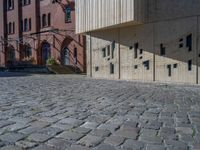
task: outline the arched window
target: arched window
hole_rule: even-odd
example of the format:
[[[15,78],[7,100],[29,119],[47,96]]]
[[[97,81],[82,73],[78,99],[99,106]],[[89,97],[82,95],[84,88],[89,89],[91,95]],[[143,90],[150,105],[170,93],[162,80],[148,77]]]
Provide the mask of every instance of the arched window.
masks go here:
[[[65,20],[66,24],[67,22],[71,22],[71,7],[70,6],[66,6],[65,11]]]
[[[7,10],[11,10],[14,9],[14,0],[7,0]]]
[[[46,14],[43,14],[42,17],[42,27],[46,27],[47,25],[47,23]]]
[[[15,33],[15,22],[13,22],[13,24],[11,25],[13,25],[12,29],[12,33]]]
[[[28,0],[24,0],[24,5],[28,5],[29,4]]]
[[[21,4],[22,6],[29,5],[31,2],[31,0],[21,0]]]
[[[31,18],[29,18],[29,32],[31,30],[32,26]]]
[[[52,25],[51,24],[51,13],[48,13],[48,26]]]
[[[11,34],[12,32],[12,23],[10,22],[8,26],[8,33]]]
[[[25,19],[24,22],[24,31],[28,31],[28,19]]]

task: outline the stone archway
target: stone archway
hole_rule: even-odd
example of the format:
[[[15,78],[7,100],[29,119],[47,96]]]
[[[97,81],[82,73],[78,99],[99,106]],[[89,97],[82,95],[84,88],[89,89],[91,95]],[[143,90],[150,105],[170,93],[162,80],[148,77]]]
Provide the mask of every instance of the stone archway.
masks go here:
[[[66,38],[63,42],[61,48],[61,64],[64,65],[71,65],[73,60],[72,59],[72,47],[73,49],[72,42],[73,40],[70,38]]]

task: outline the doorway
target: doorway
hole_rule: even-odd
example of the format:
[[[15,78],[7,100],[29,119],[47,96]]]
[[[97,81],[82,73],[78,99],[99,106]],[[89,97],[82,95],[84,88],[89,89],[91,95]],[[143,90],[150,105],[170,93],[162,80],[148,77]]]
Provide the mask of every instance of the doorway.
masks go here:
[[[63,50],[63,65],[70,65],[70,51],[66,46]]]
[[[51,58],[51,47],[49,43],[45,42],[42,46],[42,61],[45,66],[47,62],[47,60]]]

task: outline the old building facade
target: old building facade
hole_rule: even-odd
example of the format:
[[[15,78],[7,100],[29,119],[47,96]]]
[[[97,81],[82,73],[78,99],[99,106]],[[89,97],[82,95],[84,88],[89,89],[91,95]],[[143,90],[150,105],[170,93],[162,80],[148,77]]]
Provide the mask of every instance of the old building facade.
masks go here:
[[[166,0],[168,1],[160,0],[76,0],[76,9],[77,13],[76,18],[76,32],[78,33],[87,35],[87,72],[88,76],[114,79],[137,80],[151,81],[176,82],[199,84],[200,82],[200,41],[199,37],[200,27],[200,9],[199,11],[200,1],[196,0]]]
[[[75,65],[79,67],[83,72],[86,71],[85,59],[86,55],[85,50],[85,44],[86,38],[83,36],[75,34],[75,2],[72,0],[29,0],[1,0],[0,3],[0,46],[0,65],[4,66],[12,64],[16,64],[27,61],[39,65],[46,65],[47,59],[53,58],[59,63],[65,65]]]

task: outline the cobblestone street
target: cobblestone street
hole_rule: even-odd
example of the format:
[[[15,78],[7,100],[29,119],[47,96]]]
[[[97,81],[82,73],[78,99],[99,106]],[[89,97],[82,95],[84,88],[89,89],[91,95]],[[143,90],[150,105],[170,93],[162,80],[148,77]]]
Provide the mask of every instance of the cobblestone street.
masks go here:
[[[200,86],[150,83],[145,83],[121,81],[115,81],[91,79],[84,77],[74,76],[54,75],[12,76],[6,77],[0,77],[0,150],[18,150],[22,149],[45,150],[200,150]]]

